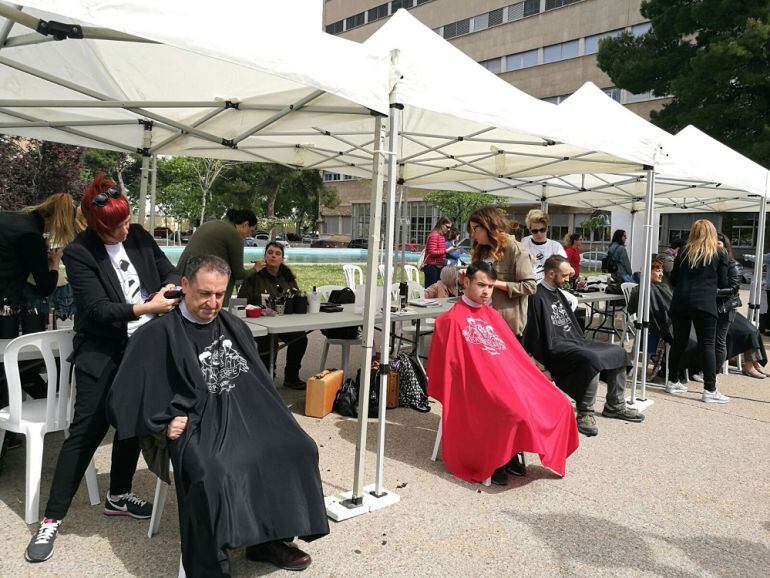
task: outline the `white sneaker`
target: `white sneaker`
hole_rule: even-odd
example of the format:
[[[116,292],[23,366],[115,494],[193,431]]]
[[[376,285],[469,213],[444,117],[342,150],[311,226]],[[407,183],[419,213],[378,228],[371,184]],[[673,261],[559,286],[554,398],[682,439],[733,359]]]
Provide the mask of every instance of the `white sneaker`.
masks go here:
[[[666,392],[672,394],[676,394],[685,393],[689,390],[687,387],[678,381],[674,382],[668,382],[666,386]]]
[[[704,382],[702,373],[698,373],[691,376],[692,381],[700,383],[702,383]]]
[[[712,392],[704,390],[702,394],[702,401],[706,403],[728,403],[730,400],[730,398],[722,394],[717,390]]]

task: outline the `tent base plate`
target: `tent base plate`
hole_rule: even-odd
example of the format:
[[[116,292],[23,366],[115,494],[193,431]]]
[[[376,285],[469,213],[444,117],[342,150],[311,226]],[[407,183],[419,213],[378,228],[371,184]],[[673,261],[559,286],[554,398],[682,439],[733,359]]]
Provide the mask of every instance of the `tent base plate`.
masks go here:
[[[345,492],[333,497],[326,497],[325,501],[327,516],[333,520],[338,522],[342,521],[378,510],[397,503],[401,500],[397,494],[388,490],[384,489],[382,495],[378,497],[374,495],[375,485],[372,484],[363,488],[362,501],[360,505],[351,504],[352,491]]]
[[[643,400],[638,398],[632,403],[630,398],[626,400],[627,404],[630,408],[636,409],[638,412],[642,413],[654,404],[654,400],[648,398]]]

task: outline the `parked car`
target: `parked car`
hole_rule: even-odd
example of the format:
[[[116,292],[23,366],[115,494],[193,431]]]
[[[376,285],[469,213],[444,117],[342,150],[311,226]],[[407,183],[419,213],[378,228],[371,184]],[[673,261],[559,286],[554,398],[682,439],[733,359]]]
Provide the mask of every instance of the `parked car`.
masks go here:
[[[413,243],[403,243],[404,251],[410,253],[419,253],[423,251],[423,246],[419,244]],[[399,252],[402,250],[400,244],[394,248],[394,251]]]
[[[607,255],[607,253],[602,251],[589,251],[581,254],[580,263],[581,269],[586,269],[601,270],[602,265],[602,261]]]
[[[312,242],[310,246],[312,248],[343,248],[347,247],[347,243],[342,241],[338,241],[327,239],[317,239]]]
[[[166,226],[160,226],[154,228],[153,235],[155,237],[159,237],[164,238],[175,235],[172,229]]]
[[[356,239],[353,239],[349,242],[347,247],[353,249],[368,249],[368,239],[364,238],[360,238]]]
[[[180,233],[180,240],[181,244],[186,244],[190,241],[189,240],[193,233],[193,232],[194,231],[190,230],[188,231],[184,231]]]
[[[260,233],[253,236],[244,238],[244,246],[251,247],[264,247],[269,243],[270,239],[269,235],[264,233]],[[290,244],[286,241],[282,240],[282,238],[278,237],[274,240],[281,244],[285,248],[290,248]]]
[[[302,240],[301,236],[295,233],[288,233],[287,236],[287,240],[291,242],[302,242]]]

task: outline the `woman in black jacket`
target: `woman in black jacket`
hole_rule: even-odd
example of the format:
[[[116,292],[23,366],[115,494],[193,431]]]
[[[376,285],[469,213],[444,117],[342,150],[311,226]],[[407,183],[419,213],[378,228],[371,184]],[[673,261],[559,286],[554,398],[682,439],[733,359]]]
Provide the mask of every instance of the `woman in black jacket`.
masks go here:
[[[730,400],[716,389],[716,335],[718,318],[717,297],[720,289],[728,289],[728,259],[726,251],[718,249],[716,228],[709,220],[701,219],[693,224],[688,241],[676,258],[671,277],[674,288],[671,310],[674,337],[674,341],[670,357],[669,380],[674,381],[667,386],[668,393],[684,393],[688,389],[676,380],[677,370],[684,369],[683,355],[687,345],[691,326],[694,326],[698,341],[698,348],[704,380],[704,389],[701,400],[710,403],[726,403]]]
[[[109,178],[100,173],[86,190],[81,206],[88,228],[65,249],[63,257],[77,308],[73,360],[77,386],[73,421],[59,454],[44,519],[27,547],[25,558],[31,562],[41,562],[51,557],[58,529],[96,449],[108,431],[105,401],[129,338],[138,327],[158,314],[167,313],[178,303],[178,299],[165,299],[164,292],[174,287],[180,280],[174,268],[148,233],[139,225],[130,225],[131,214],[128,201]],[[113,441],[109,492],[103,514],[113,516],[150,517],[153,506],[130,492],[140,450],[136,439],[117,440]]]
[[[736,309],[740,302],[735,300],[740,288],[740,275],[733,257],[731,244],[724,234],[718,233],[717,237],[719,249],[725,251],[728,259],[727,274],[727,288],[718,289],[717,300],[718,317],[716,335],[716,366],[719,370],[724,364],[727,357],[727,335],[736,313]]]

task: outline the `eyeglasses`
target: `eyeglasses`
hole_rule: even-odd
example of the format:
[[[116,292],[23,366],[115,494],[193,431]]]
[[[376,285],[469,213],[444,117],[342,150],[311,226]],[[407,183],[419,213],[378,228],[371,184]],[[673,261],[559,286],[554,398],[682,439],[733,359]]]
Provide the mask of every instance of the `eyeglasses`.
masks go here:
[[[116,199],[121,197],[121,191],[116,187],[111,187],[109,189],[94,196],[91,201],[91,205],[94,206],[104,207],[107,203],[110,197]]]
[[[544,228],[534,228],[530,229],[530,232],[533,234],[544,233],[547,231],[547,227],[542,227]]]

